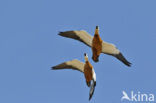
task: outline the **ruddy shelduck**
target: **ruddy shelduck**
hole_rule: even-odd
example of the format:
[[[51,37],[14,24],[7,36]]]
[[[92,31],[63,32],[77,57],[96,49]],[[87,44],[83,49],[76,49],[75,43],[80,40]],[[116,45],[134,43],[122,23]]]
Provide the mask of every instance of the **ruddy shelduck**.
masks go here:
[[[51,68],[53,69],[52,70],[68,69],[78,70],[79,71],[83,73],[84,73],[84,78],[85,76],[87,86],[90,87],[89,100],[92,98],[96,84],[96,75],[94,71],[93,67],[88,60],[88,57],[86,53],[84,54],[85,62],[86,63],[80,62],[80,61],[76,59],[62,63],[57,65]],[[91,85],[91,81],[93,81],[92,83]]]
[[[102,51],[102,40],[99,35],[99,33],[98,26],[96,26],[95,33],[92,41],[92,45],[91,49],[92,47],[92,52],[93,54],[92,59],[96,62],[98,62],[100,60],[98,59],[100,54]]]
[[[110,43],[108,43],[104,41],[103,42],[99,35],[99,28],[100,27],[96,26],[94,37],[93,37],[85,31],[84,30],[76,31],[77,30],[73,31],[70,31],[60,32],[59,35],[65,37],[74,39],[79,41],[82,42],[88,46],[92,48],[92,52],[93,54],[92,59],[96,62],[100,61],[99,60],[98,58],[99,58],[100,53],[102,53],[110,55],[115,57],[126,65],[129,66],[131,66],[131,63],[128,61],[126,59],[122,54],[116,47],[116,46]]]

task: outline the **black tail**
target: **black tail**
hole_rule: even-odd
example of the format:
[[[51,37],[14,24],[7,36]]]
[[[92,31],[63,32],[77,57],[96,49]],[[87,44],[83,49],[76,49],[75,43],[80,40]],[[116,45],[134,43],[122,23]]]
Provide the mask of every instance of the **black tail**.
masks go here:
[[[92,56],[92,60],[95,62],[99,62],[99,57],[95,58]]]
[[[87,86],[90,87],[91,83],[91,81],[89,82],[86,81]]]
[[[93,96],[96,84],[96,80],[95,82],[94,80],[90,88],[89,99],[90,101],[92,97]]]
[[[97,49],[93,47],[92,50],[93,55],[92,53],[92,59],[94,62],[98,62],[99,60],[99,55],[97,55]]]

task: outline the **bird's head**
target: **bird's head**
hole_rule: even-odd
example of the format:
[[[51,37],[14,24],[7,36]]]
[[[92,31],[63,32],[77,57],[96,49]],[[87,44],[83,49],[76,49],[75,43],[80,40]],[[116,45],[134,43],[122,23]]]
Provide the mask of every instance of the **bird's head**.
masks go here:
[[[99,34],[99,27],[97,26],[96,25],[95,34]]]
[[[88,61],[88,56],[85,52],[84,55],[85,61]]]

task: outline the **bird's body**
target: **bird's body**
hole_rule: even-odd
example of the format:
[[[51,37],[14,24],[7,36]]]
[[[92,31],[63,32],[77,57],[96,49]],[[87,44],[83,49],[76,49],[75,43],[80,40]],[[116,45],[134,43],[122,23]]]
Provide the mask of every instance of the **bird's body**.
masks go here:
[[[92,71],[92,67],[90,63],[88,62],[86,62],[84,68],[84,74],[86,81],[87,85],[90,86],[90,82],[93,78],[93,76],[91,75],[93,75]]]
[[[126,59],[122,54],[116,47],[116,46],[110,43],[108,43],[104,41],[103,42],[99,35],[100,34],[96,32],[98,32],[98,29],[96,29],[95,32],[96,36],[95,34],[94,37],[93,37],[87,33],[87,32],[83,30],[77,31],[76,30],[72,31],[60,32],[59,35],[65,37],[74,39],[79,41],[82,42],[88,46],[92,48],[92,52],[93,54],[92,58],[96,63],[98,60],[98,58],[101,52],[102,53],[107,54],[115,57],[126,65],[129,66],[131,66],[131,63],[128,61]]]
[[[89,88],[90,86],[91,85],[90,93],[88,94],[90,94],[89,99],[89,100],[91,99],[94,92],[94,91],[96,84],[96,75],[94,71],[93,67],[88,60],[88,57],[85,53],[85,63],[81,62],[80,61],[75,59],[73,60],[62,63],[51,68],[54,70],[65,69],[70,69],[77,70],[85,74],[84,75],[84,76],[86,80],[86,82]],[[93,79],[93,83],[91,84],[91,82]]]
[[[93,52],[92,59],[96,62],[98,62],[100,60],[98,59],[100,54],[102,51],[102,39],[101,39],[98,31],[98,27],[96,27],[94,36],[92,42],[92,47],[91,45],[92,49],[92,54]]]

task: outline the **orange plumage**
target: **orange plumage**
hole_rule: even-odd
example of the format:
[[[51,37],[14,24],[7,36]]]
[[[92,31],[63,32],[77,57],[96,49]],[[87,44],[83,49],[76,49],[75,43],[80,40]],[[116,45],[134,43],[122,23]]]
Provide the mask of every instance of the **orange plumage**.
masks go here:
[[[92,59],[96,62],[100,61],[98,59],[100,54],[102,50],[102,40],[99,35],[99,34],[98,30],[99,32],[98,28],[97,26],[95,32],[92,42],[92,50],[93,54]]]
[[[84,74],[86,81],[87,85],[90,86],[90,82],[93,78],[93,74],[92,71],[93,67],[92,66],[89,62],[90,61],[86,61],[84,68]]]

